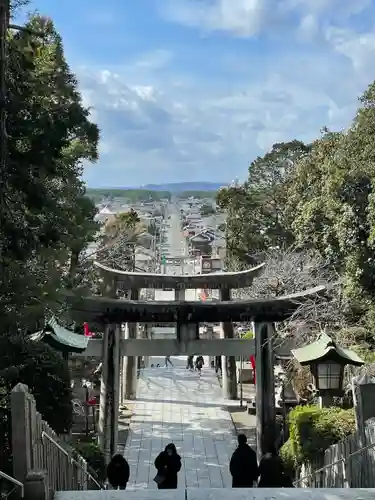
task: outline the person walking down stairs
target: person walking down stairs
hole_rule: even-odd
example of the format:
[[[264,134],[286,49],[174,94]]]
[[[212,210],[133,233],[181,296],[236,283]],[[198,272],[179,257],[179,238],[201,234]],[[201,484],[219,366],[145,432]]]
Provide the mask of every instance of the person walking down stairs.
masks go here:
[[[275,446],[271,446],[268,453],[263,456],[259,464],[259,474],[260,478],[258,484],[258,488],[289,488],[294,487],[292,482],[285,470],[283,462],[276,450]]]
[[[113,489],[125,490],[130,476],[130,470],[129,465],[126,459],[120,454],[115,454],[107,467],[107,478],[109,482]]]
[[[177,453],[176,447],[173,443],[169,443],[165,448],[157,457],[154,464],[157,470],[157,474],[154,479],[159,489],[177,489],[178,477],[178,473],[180,470],[182,465],[181,462],[181,457]]]
[[[256,453],[247,443],[247,437],[243,434],[238,434],[238,446],[232,455],[229,466],[232,477],[232,488],[252,488],[257,480],[259,475],[258,470],[258,466]]]

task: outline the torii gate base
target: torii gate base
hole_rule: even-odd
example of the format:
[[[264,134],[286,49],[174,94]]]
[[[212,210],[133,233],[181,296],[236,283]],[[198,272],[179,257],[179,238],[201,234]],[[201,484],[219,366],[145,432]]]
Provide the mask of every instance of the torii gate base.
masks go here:
[[[121,382],[126,380],[120,374],[121,360],[126,360],[127,374],[128,378],[130,369],[135,370],[135,361],[130,365],[129,360],[134,360],[136,355],[153,356],[178,355],[188,355],[198,353],[214,356],[222,355],[223,351],[228,355],[223,359],[229,359],[239,356],[249,356],[255,353],[257,360],[256,369],[257,446],[259,457],[274,440],[275,436],[274,385],[274,354],[272,338],[274,330],[273,323],[252,323],[255,334],[255,340],[226,339],[210,340],[183,340],[122,339],[120,326],[111,324],[106,327],[103,340],[91,340],[86,353],[87,356],[101,356],[103,364],[101,386],[99,423],[98,428],[100,445],[105,452],[108,462],[117,449],[117,434],[118,412],[119,405],[124,402]],[[195,331],[194,324],[184,329],[186,333]],[[136,374],[131,373],[132,380],[136,381]],[[223,370],[223,380],[227,375]]]

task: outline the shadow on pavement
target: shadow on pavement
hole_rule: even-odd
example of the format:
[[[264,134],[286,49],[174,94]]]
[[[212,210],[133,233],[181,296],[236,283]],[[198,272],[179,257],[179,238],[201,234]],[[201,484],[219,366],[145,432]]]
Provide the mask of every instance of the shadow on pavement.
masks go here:
[[[145,403],[157,403],[174,404],[182,406],[190,406],[206,408],[222,408],[227,409],[227,406],[220,403],[208,403],[191,401],[181,400],[154,399],[140,398],[136,400],[136,402]]]

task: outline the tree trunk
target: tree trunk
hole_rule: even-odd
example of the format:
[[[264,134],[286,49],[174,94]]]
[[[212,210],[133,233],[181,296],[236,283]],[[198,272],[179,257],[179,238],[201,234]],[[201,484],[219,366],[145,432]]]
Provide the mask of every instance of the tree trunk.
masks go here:
[[[80,253],[80,250],[73,250],[72,248],[71,253],[70,262],[68,278],[68,286],[69,288],[73,288],[75,280],[78,265]]]

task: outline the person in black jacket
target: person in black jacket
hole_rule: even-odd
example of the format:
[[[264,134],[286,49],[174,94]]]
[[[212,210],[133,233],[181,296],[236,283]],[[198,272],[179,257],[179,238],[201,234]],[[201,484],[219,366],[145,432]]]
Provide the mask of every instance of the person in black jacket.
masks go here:
[[[125,490],[130,476],[130,470],[129,465],[126,459],[120,454],[114,455],[107,468],[107,477],[110,484],[115,489]]]
[[[275,447],[271,446],[268,452],[262,458],[259,465],[259,474],[260,478],[259,480],[258,487],[270,488],[293,487],[292,482],[286,473],[283,462],[280,456],[278,455]]]
[[[169,443],[165,448],[157,457],[155,461],[155,466],[157,470],[157,481],[158,489],[177,489],[177,484],[178,480],[177,475],[181,468],[181,457],[177,453],[176,447],[173,443]]]
[[[192,355],[188,356],[187,360],[187,364],[186,369],[190,369],[188,370],[193,371],[194,367],[194,356],[190,356]]]
[[[254,483],[258,478],[258,465],[255,451],[247,444],[247,438],[244,434],[238,435],[238,446],[231,458],[229,467],[232,478],[232,488],[252,488]]]
[[[221,361],[221,356],[215,356],[215,373],[217,374],[222,372]]]
[[[195,367],[196,369],[199,373],[200,375],[204,364],[204,359],[201,355],[197,357],[195,363]]]

